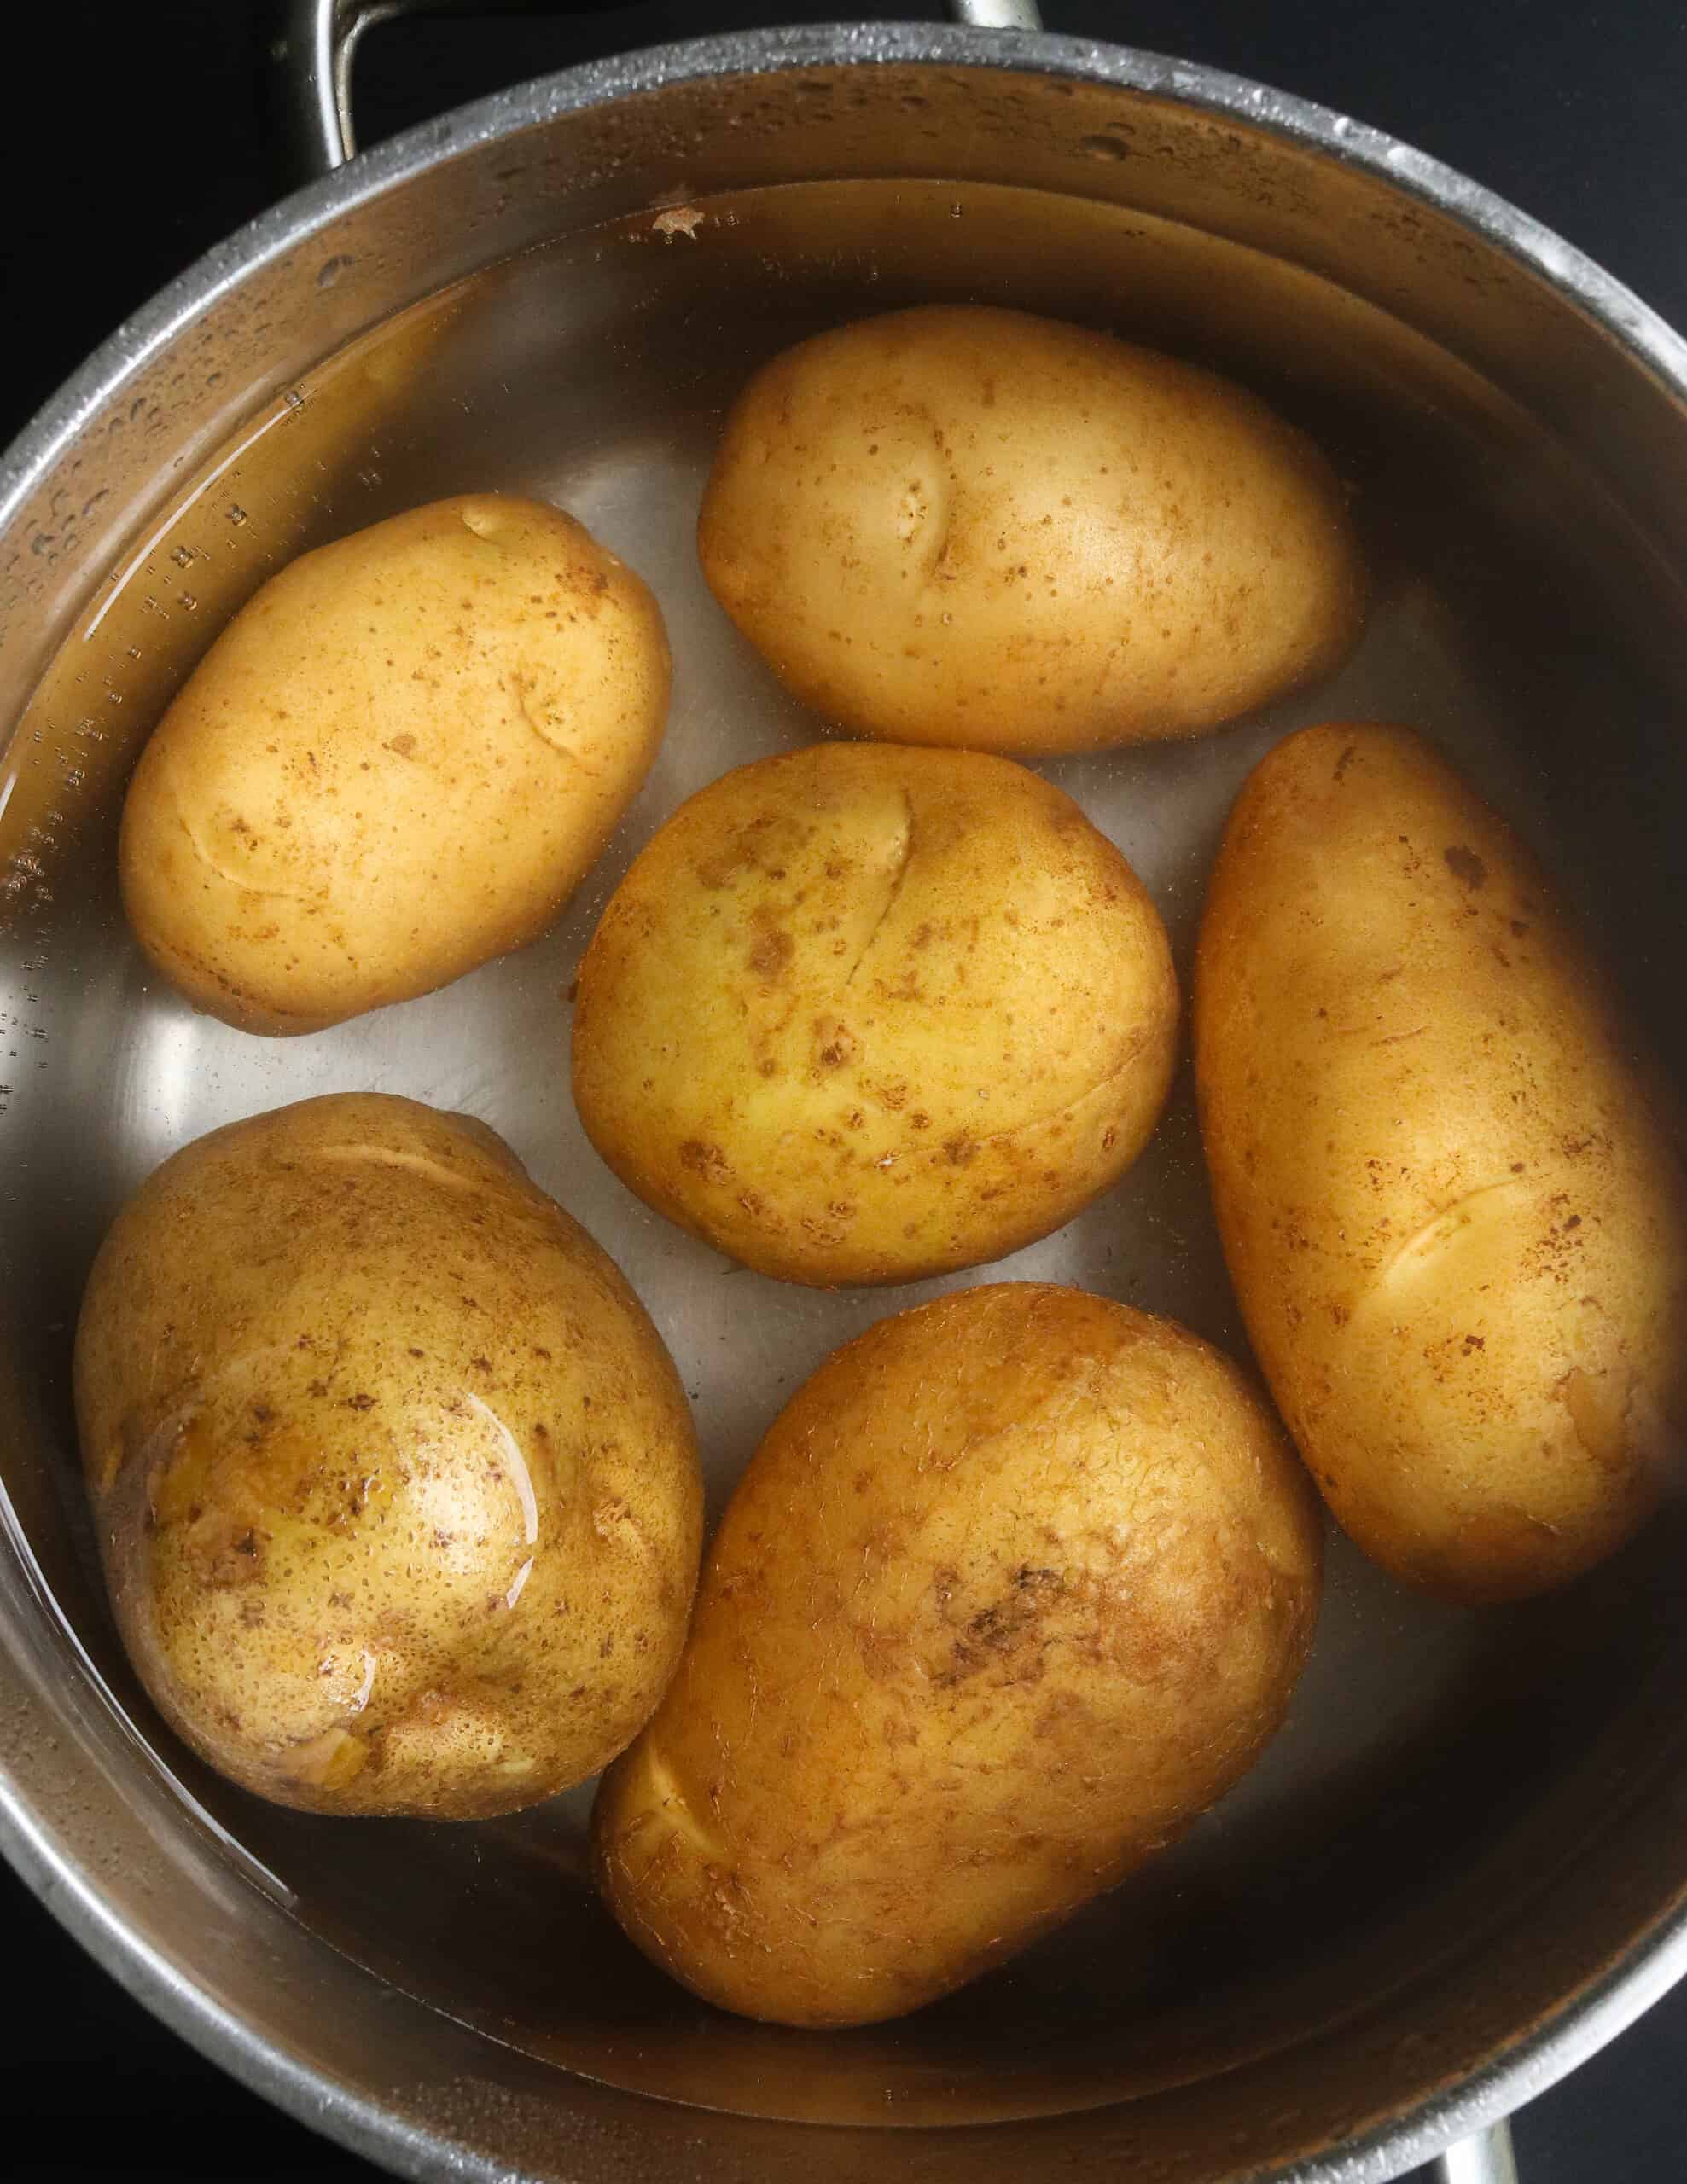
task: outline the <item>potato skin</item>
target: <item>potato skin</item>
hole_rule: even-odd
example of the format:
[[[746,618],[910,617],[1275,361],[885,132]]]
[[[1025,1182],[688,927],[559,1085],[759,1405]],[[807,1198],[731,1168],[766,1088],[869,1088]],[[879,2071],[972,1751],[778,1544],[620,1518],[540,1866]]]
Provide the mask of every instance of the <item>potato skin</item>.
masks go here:
[[[241,1784],[279,1803],[322,1812],[468,1818],[519,1809],[591,1774],[629,1740],[655,1704],[682,1643],[701,1539],[700,1473],[689,1411],[662,1342],[614,1264],[482,1124],[394,1096],[346,1094],[309,1101],[210,1133],[161,1165],[121,1211],[97,1258],[78,1325],[74,1384],[83,1453],[113,1607],[131,1659],[166,1719],[206,1759]]]
[[[1317,727],[1281,743],[1252,775],[1232,811],[1203,917],[1195,990],[1197,1077],[1203,1138],[1226,1257],[1251,1337],[1284,1418],[1338,1519],[1364,1550],[1410,1584],[1470,1603],[1520,1598],[1572,1578],[1621,1544],[1652,1509],[1687,1415],[1687,1215],[1677,1119],[1637,1061],[1587,952],[1554,907],[1544,876],[1508,828],[1420,738],[1398,729]]]
[[[566,513],[529,499],[486,494],[448,499],[402,514],[299,558],[263,587],[224,631],[166,713],[143,751],[125,802],[119,852],[123,897],[137,939],[155,967],[202,1009],[249,1031],[304,1033],[434,989],[543,933],[603,847],[654,759],[666,718],[672,671],[661,615],[643,584]]]
[[[1186,735],[1212,728],[1333,668],[1358,632],[1365,588],[1341,490],[1317,450],[1249,392],[1198,368],[1085,328],[1009,310],[931,305],[853,322],[796,345],[757,372],[730,411],[701,509],[699,555],[714,595],[794,696],[852,732],[913,743],[1046,753]]]
[[[1143,1863],[1241,1776],[1278,1726],[1310,1643],[1320,1587],[1322,1536],[1315,1496],[1265,1403],[1230,1362],[1176,1325],[1073,1289],[1010,1283],[951,1294],[879,1323],[829,1358],[781,1413],[750,1463],[712,1546],[682,1665],[653,1721],[601,1784],[593,1820],[596,1866],[611,1908],[638,1946],[695,1993],[742,2014],[812,2027],[865,2023],[904,2013],[976,1977]]]
[[[675,1221],[760,1272],[812,1285],[902,1281],[995,1258],[1057,1228],[1123,1172],[1149,1137],[1169,1086],[1177,1038],[1178,989],[1162,924],[1131,867],[1063,793],[1009,762],[987,756],[832,743],[761,761],[727,775],[689,800],[644,849],[607,908],[580,968],[573,1035],[573,1089],[582,1121],[601,1154],[631,1190]]]

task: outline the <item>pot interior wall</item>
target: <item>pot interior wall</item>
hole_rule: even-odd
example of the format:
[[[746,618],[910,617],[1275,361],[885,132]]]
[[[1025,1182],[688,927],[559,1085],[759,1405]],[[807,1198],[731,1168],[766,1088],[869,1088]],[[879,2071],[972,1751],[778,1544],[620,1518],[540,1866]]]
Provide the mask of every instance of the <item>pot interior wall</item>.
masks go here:
[[[331,1089],[395,1089],[486,1118],[621,1263],[673,1348],[698,1413],[716,1510],[763,1427],[798,1380],[847,1333],[942,1287],[829,1297],[765,1282],[670,1230],[609,1178],[581,1136],[567,1091],[567,986],[599,909],[633,853],[680,799],[724,769],[817,733],[725,624],[697,575],[691,527],[723,407],[757,362],[809,329],[916,299],[998,301],[1086,321],[1233,371],[1315,433],[1347,478],[1377,585],[1369,634],[1338,679],[1207,741],[1049,766],[1142,872],[1169,924],[1185,979],[1204,878],[1230,799],[1258,756],[1291,728],[1322,718],[1391,717],[1425,729],[1515,818],[1601,935],[1637,1014],[1678,1075],[1686,1065],[1673,851],[1686,806],[1687,615],[1641,491],[1620,492],[1606,447],[1576,448],[1464,357],[1312,267],[1170,215],[1160,182],[1118,201],[1139,160],[1120,99],[1118,124],[1082,131],[1110,199],[913,171],[699,192],[691,235],[644,212],[573,229],[421,302],[203,437],[198,466],[128,523],[26,713],[5,763],[0,1109],[15,1405],[3,1483],[46,1589],[137,1739],[254,1886],[343,1955],[540,2065],[740,2115],[870,2125],[1033,2118],[1167,2091],[1276,2055],[1287,2084],[1336,2026],[1352,2042],[1391,1996],[1471,1995],[1499,1940],[1546,1916],[1581,1862],[1682,1759],[1667,1699],[1683,1672],[1681,1519],[1673,1509],[1619,1563],[1554,1601],[1468,1615],[1406,1594],[1332,1535],[1329,1591],[1315,1656],[1284,1732],[1255,1774],[1150,1871],[1001,1973],[900,2024],[822,2037],[748,2025],[697,2005],[637,1958],[596,1905],[582,1873],[585,1790],[519,1819],[473,1827],[329,1823],[271,1809],[224,1786],[172,1744],[129,1676],[104,1610],[76,1472],[67,1368],[81,1281],[122,1195],[186,1139],[233,1118]],[[266,1043],[198,1017],[149,977],[126,932],[114,886],[114,836],[127,769],[171,689],[244,598],[288,555],[427,498],[490,487],[538,493],[569,507],[646,576],[665,606],[677,659],[676,704],[662,759],[608,855],[549,938],[439,994],[311,1038]],[[1071,1280],[1177,1317],[1239,1353],[1246,1345],[1219,1259],[1185,1081],[1149,1154],[1120,1186],[1059,1236],[970,1277]],[[1350,2111],[1422,2091],[1450,2056],[1379,2046]],[[1315,2140],[1317,2112],[1288,2105],[1248,2142],[1250,2163]],[[1552,1999],[1515,1985],[1516,2023]],[[318,245],[324,293],[342,277]]]

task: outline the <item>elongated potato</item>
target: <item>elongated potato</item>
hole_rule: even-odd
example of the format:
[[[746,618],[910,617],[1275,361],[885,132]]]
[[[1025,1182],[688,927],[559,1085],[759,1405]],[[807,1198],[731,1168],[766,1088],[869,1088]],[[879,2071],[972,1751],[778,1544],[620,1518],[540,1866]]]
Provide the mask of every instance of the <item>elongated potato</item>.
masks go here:
[[[580,968],[573,1045],[574,1098],[593,1144],[631,1189],[672,1218],[759,1271],[807,1284],[903,1281],[998,1258],[1056,1228],[1124,1171],[1148,1139],[1165,1100],[1177,1046],[1178,991],[1168,944],[1155,907],[1126,861],[1061,789],[992,756],[833,744],[764,760],[730,772],[691,799],[643,851],[608,906]]]
[[[976,1977],[1143,1862],[1240,1777],[1277,1727],[1310,1642],[1320,1583],[1321,1531],[1311,1486],[1262,1401],[1230,1362],[1177,1326],[1076,1290],[1016,1283],[950,1295],[880,1323],[830,1357],[790,1401],[752,1459],[711,1549],[691,1633],[677,1676],[647,1730],[603,1780],[594,1815],[595,1856],[608,1902],[637,1945],[700,1995],[753,2017],[816,2027],[863,2023],[904,2013]]]
[[[893,312],[816,336],[777,357],[753,377],[730,411],[701,508],[698,542],[705,576],[725,610],[795,696],[852,732],[908,742],[1044,754],[1187,735],[1211,728],[1332,668],[1358,634],[1364,587],[1341,491],[1315,449],[1250,393],[1201,369],[1078,327],[1000,309],[935,306]]]
[[[1376,726],[1326,726],[1289,738],[1256,769],[1233,810],[1206,907],[1196,971],[1196,1057],[1202,1131],[1225,1252],[1250,1333],[1286,1421],[1341,1524],[1364,1549],[1406,1581],[1464,1601],[1517,1598],[1571,1578],[1620,1544],[1650,1512],[1687,1420],[1687,1214],[1677,1118],[1637,1062],[1588,954],[1555,909],[1544,877],[1505,825],[1414,735]]]
[[[210,1133],[164,1163],[123,1210],[96,1258],[77,1331],[75,1396],[84,1461],[117,1623],[137,1668],[166,1717],[212,1765],[271,1799],[323,1812],[471,1817],[521,1808],[594,1773],[631,1738],[654,1705],[682,1643],[701,1543],[701,1484],[690,1416],[668,1354],[625,1281],[587,1234],[531,1183],[509,1149],[484,1125],[393,1096],[346,1094],[309,1101]]]
[[[201,1008],[245,1029],[272,1034],[313,1031],[373,1008],[427,992],[543,933],[600,852],[646,773],[660,741],[669,695],[670,659],[660,610],[642,582],[568,514],[536,501],[484,494],[443,501],[385,521],[294,561],[247,602],[193,674],[145,746],[125,807],[119,854],[124,899],[137,937],[154,964]]]

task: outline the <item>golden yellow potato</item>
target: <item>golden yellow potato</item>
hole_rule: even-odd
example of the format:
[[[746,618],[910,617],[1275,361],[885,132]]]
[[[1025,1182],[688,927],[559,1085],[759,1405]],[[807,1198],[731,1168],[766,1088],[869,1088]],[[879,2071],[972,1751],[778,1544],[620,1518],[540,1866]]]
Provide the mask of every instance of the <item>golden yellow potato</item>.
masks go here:
[[[903,1281],[996,1258],[1056,1228],[1126,1170],[1154,1128],[1173,1067],[1178,997],[1165,932],[1127,862],[1062,791],[1009,762],[988,756],[832,743],[765,760],[726,775],[685,804],[642,852],[606,909],[580,969],[573,1032],[573,1089],[583,1124],[608,1164],[645,1201],[762,1273],[816,1285]]]
[[[898,311],[800,342],[758,372],[731,410],[701,510],[698,545],[707,580],[727,613],[796,697],[852,732],[908,742],[1049,753],[1188,735],[1213,727],[1332,668],[1358,634],[1364,583],[1341,491],[1313,446],[1248,392],[1201,369],[1078,327],[1005,310],[942,306]]]
[[[329,1813],[474,1817],[526,1806],[595,1772],[631,1738],[657,1702],[682,1644],[701,1536],[700,1477],[690,1414],[664,1345],[615,1266],[482,1124],[393,1096],[347,1094],[311,1100],[202,1136],[159,1168],[121,1212],[95,1263],[77,1333],[76,1401],[84,1462],[118,1625],[140,1676],[166,1719],[207,1759],[244,1786],[284,1804]]]
[[[1574,1577],[1618,1546],[1649,1513],[1687,1420],[1687,1211],[1677,1131],[1611,1008],[1597,972],[1521,843],[1422,740],[1389,728],[1325,726],[1289,738],[1256,769],[1233,810],[1203,918],[1197,970],[1196,1058],[1203,1136],[1227,1259],[1252,1339],[1285,1420],[1340,1522],[1363,1548],[1405,1581],[1465,1602],[1515,1599]]]
[[[817,2027],[870,2022],[913,2009],[999,1962],[1163,1847],[1246,1771],[1278,1725],[1309,1646],[1320,1588],[1321,1534],[1315,1496],[1263,1401],[1228,1360],[1175,1325],[1076,1290],[1014,1283],[953,1294],[879,1323],[829,1358],[787,1405],[750,1462],[712,1547],[682,1664],[652,1722],[601,1785],[594,1815],[595,1862],[611,1908],[640,1948],[700,1995],[752,2017]]]
[[[671,665],[660,614],[644,584],[567,514],[533,501],[485,494],[443,501],[389,520],[298,559],[267,584],[232,621],[169,708],[143,752],[125,804],[119,848],[123,893],[133,929],[153,964],[200,1007],[242,1028],[274,1034],[315,1031],[371,1008],[428,991],[542,933],[602,850],[655,756],[666,714]]]

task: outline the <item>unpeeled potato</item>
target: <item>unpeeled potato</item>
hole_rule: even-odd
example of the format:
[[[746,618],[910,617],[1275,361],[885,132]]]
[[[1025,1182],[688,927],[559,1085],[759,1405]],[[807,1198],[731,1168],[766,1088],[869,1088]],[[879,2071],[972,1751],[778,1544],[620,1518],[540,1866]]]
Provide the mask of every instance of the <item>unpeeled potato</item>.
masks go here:
[[[1314,447],[1248,392],[1194,365],[1075,326],[1001,309],[932,305],[873,317],[803,341],[758,371],[731,409],[706,491],[697,533],[703,571],[718,600],[789,689],[829,720],[861,735],[910,742],[1038,753],[1088,749],[1206,730],[1331,669],[1358,635],[1364,585],[1341,491]]]
[[[608,1165],[644,1200],[748,1266],[780,1278],[818,1285],[907,1281],[1000,1257],[1060,1226],[1121,1174],[1144,1145],[1164,1102],[1175,1054],[1178,996],[1164,926],[1131,867],[1064,793],[1011,762],[984,754],[832,743],[758,762],[723,776],[684,804],[642,851],[606,909],[580,968],[573,1029],[573,1084],[582,1123]]]
[[[662,1342],[614,1265],[482,1124],[394,1096],[348,1094],[314,1099],[210,1133],[165,1162],[119,1213],[92,1269],[76,1335],[75,1395],[84,1458],[116,1621],[136,1668],[166,1718],[206,1759],[246,1787],[283,1804],[328,1813],[473,1817],[526,1806],[595,1772],[633,1735],[660,1696],[683,1640],[701,1542],[701,1483],[689,1411]]]
[[[601,851],[649,769],[662,735],[670,688],[670,659],[660,610],[640,579],[562,510],[511,496],[479,495],[439,502],[381,523],[295,560],[245,605],[193,674],[144,747],[125,806],[119,853],[124,900],[137,937],[153,963],[201,1008],[245,1029],[274,1034],[316,1031],[369,1009],[428,991],[544,932]]]
[[[1233,809],[1205,909],[1196,968],[1195,1044],[1202,1134],[1227,1259],[1251,1337],[1285,1420],[1341,1524],[1365,1550],[1405,1580],[1463,1601],[1513,1599],[1570,1579],[1620,1545],[1653,1509],[1687,1428],[1687,1209],[1678,1115],[1640,1061],[1591,958],[1555,904],[1546,879],[1505,825],[1420,738],[1388,727],[1324,726],[1290,737],[1256,769]]]
[[[1309,1645],[1320,1590],[1321,1530],[1311,1485],[1259,1394],[1230,1362],[1174,1324],[1075,1290],[1018,1283],[954,1293],[878,1324],[832,1356],[791,1399],[750,1461],[712,1545],[683,1662],[652,1722],[602,1782],[593,1819],[596,1866],[610,1908],[640,1948],[699,1995],[752,2017],[815,2027],[861,2024],[910,2011],[995,1966],[1163,1847],[1246,1771],[1279,1723]]]

